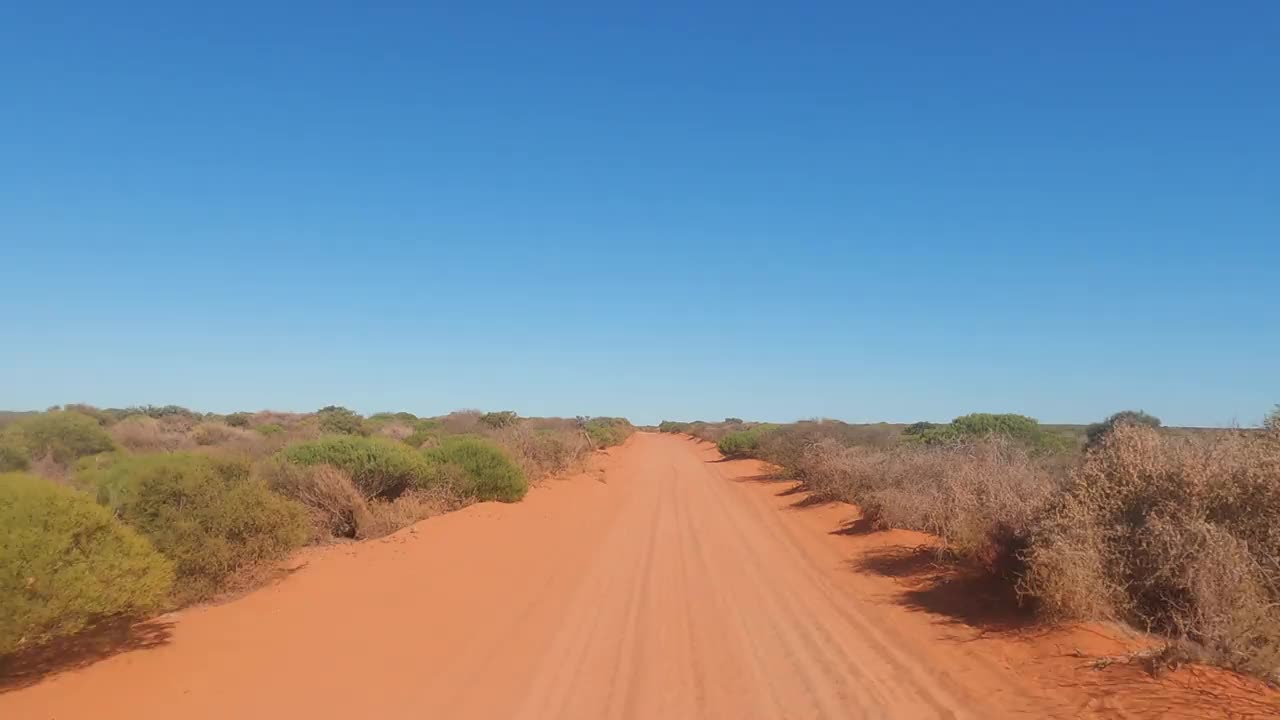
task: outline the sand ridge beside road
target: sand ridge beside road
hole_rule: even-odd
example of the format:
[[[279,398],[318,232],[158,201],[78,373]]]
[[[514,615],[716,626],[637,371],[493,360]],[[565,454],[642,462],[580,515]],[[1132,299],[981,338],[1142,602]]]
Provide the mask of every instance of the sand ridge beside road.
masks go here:
[[[1049,682],[1028,667],[1037,655],[1016,642],[976,643],[950,623],[893,601],[893,580],[859,573],[850,563],[862,540],[835,533],[855,510],[843,505],[796,510],[785,486],[763,481],[764,465],[751,461],[722,462],[712,448],[682,437],[640,433],[574,477],[547,481],[517,505],[485,503],[429,520],[381,540],[305,551],[295,561],[296,570],[279,582],[226,604],[190,609],[162,620],[169,639],[153,648],[123,653],[0,695],[0,719],[291,718],[849,718],[1150,717],[1209,714],[1144,684],[1143,694]]]

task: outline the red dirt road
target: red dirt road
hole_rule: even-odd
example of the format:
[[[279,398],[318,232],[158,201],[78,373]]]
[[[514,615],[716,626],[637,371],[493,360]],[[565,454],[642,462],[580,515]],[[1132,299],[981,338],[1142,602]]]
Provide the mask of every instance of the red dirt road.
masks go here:
[[[753,462],[719,462],[713,449],[679,437],[639,434],[578,477],[549,481],[517,505],[484,504],[430,520],[385,540],[315,550],[300,557],[297,571],[271,586],[224,605],[193,609],[171,616],[168,641],[150,649],[131,651],[0,694],[0,718],[11,720],[266,718],[583,718],[936,718],[1206,716],[1204,699],[1138,679],[1121,688],[1095,681],[1099,673],[1046,680],[1061,669],[1039,644],[1019,638],[987,640],[954,618],[903,605],[901,581],[857,569],[850,561],[872,546],[904,539],[892,532],[857,538],[832,532],[857,512],[845,505],[795,509],[785,485],[760,481],[761,467]]]

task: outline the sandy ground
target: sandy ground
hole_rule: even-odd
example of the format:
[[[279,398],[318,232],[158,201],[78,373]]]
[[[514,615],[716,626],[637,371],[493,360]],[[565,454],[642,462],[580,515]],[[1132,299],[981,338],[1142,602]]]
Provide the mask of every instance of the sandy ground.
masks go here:
[[[147,645],[0,692],[0,719],[150,718],[592,718],[983,718],[1278,717],[1280,706],[1261,686],[1218,672],[1186,669],[1157,680],[1122,662],[1100,671],[1088,657],[1124,649],[1108,632],[1084,627],[1050,633],[1021,626],[984,589],[932,569],[928,554],[911,550],[929,539],[912,533],[867,531],[851,506],[815,504],[765,476],[768,468],[751,461],[721,462],[711,446],[680,437],[639,434],[575,477],[549,481],[517,505],[483,504],[430,520],[380,541],[312,550],[299,556],[287,578],[232,602],[180,612],[146,625]]]

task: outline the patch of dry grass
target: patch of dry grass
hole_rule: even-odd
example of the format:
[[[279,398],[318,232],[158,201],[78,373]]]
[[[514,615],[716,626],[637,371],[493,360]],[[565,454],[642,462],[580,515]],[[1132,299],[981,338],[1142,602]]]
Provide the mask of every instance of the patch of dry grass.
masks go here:
[[[362,537],[374,538],[386,535],[430,517],[453,511],[463,507],[466,503],[444,487],[437,487],[427,490],[412,490],[393,501],[379,500],[370,501],[368,506],[370,517],[367,529],[362,532]]]

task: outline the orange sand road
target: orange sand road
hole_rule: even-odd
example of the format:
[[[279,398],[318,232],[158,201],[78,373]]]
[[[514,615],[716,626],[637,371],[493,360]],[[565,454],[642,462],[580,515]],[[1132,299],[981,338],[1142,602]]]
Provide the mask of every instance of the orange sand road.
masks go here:
[[[298,570],[276,584],[226,604],[171,615],[171,638],[159,647],[123,653],[0,695],[0,719],[217,718],[556,718],[927,718],[1072,717],[1203,716],[1208,706],[1143,679],[1117,691],[1086,676],[1045,679],[1054,666],[1023,639],[982,640],[974,630],[896,601],[898,582],[850,566],[869,539],[831,533],[856,510],[844,505],[795,510],[784,485],[759,481],[759,463],[718,461],[714,450],[684,438],[640,433],[578,477],[549,481],[517,505],[484,504],[431,520],[384,540],[315,550],[301,555]]]

